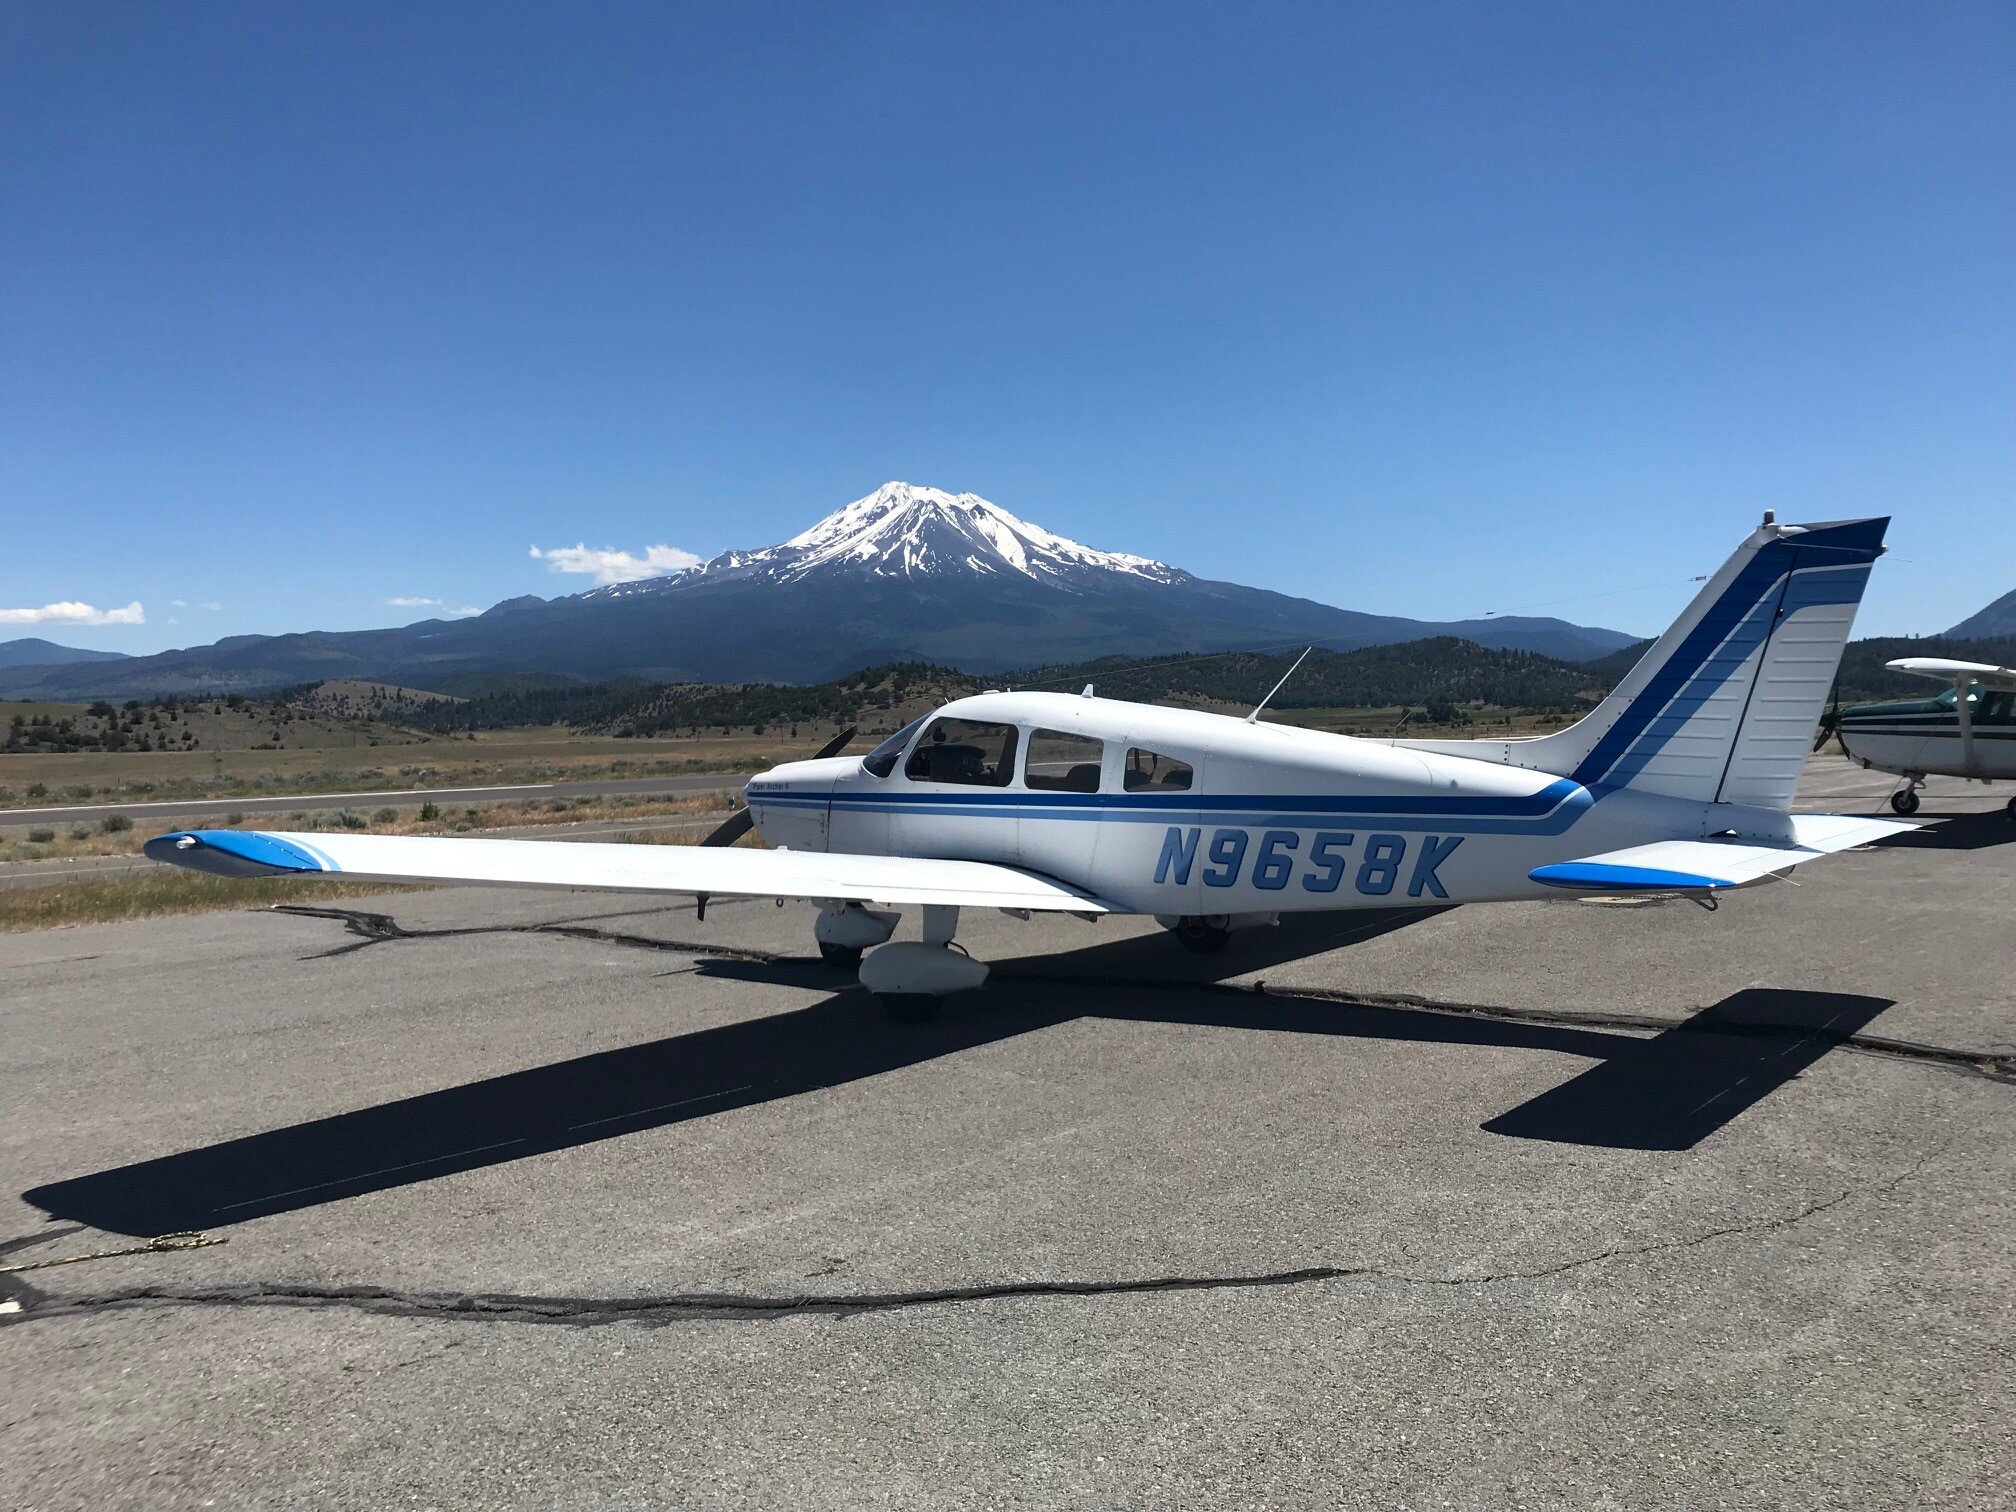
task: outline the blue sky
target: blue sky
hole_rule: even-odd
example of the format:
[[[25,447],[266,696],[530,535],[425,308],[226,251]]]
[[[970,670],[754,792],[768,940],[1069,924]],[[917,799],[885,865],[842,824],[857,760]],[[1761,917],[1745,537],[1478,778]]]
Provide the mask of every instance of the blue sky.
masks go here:
[[[1352,608],[1446,618],[1535,604],[1579,621],[1656,631],[1768,505],[1790,520],[1892,511],[1898,518],[1860,623],[1865,633],[1939,630],[2016,583],[2016,13],[2005,4],[676,6],[16,4],[0,14],[0,609],[142,604],[143,624],[0,623],[0,632],[137,652],[240,633],[372,626],[506,597],[587,588],[530,547],[713,552],[773,543],[890,478],[979,493],[1068,536]]]

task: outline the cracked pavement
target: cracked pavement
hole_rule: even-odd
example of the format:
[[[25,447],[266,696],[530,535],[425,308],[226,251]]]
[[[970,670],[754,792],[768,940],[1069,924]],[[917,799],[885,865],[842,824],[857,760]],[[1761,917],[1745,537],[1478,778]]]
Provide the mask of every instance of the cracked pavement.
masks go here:
[[[707,915],[624,897],[447,890],[326,909],[154,921],[0,940],[0,1503],[30,1507],[373,1504],[456,1506],[2000,1506],[2011,1474],[2011,992],[1997,938],[2016,903],[2016,831],[1934,785],[1931,832],[1699,910],[1541,905],[1345,920],[1243,936],[1226,956],[1199,961],[1138,925],[976,918],[962,937],[998,975],[934,1026],[892,1026],[811,955],[806,909],[716,902]],[[50,1265],[189,1228],[223,1244]]]

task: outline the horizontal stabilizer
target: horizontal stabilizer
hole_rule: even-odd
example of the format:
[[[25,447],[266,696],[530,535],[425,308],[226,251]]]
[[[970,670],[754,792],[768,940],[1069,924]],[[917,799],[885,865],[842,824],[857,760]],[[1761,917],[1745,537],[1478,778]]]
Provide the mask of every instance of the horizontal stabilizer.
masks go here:
[[[1903,822],[1859,816],[1803,815],[1790,817],[1791,837],[1778,842],[1731,838],[1661,841],[1539,867],[1528,873],[1531,880],[1563,889],[1611,892],[1711,892],[1740,886],[1831,853],[1874,841],[1917,827]]]
[[[154,860],[228,876],[329,875],[390,881],[459,882],[597,890],[869,902],[900,906],[941,905],[1089,914],[1113,912],[1113,906],[1068,885],[1018,868],[974,861],[669,845],[226,831],[173,832],[146,842],[145,853]]]

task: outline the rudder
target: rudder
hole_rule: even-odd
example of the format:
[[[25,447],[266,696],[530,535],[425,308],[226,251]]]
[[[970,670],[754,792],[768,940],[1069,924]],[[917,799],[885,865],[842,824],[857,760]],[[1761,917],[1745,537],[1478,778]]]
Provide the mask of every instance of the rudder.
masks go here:
[[[1624,787],[1690,799],[1789,810],[1817,723],[1873,563],[1881,553],[1888,517],[1782,526],[1766,518],[1611,694],[1582,721],[1558,734],[1511,745],[1507,760],[1564,775],[1586,786]]]

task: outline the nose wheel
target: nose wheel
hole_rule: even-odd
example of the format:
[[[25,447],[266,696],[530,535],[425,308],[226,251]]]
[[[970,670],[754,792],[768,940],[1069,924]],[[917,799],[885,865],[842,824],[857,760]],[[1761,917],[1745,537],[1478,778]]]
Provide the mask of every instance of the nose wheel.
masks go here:
[[[959,910],[954,906],[927,905],[922,908],[921,940],[879,944],[862,958],[858,976],[892,1020],[904,1023],[924,1022],[937,1016],[944,998],[952,993],[976,989],[984,984],[989,968],[953,945]]]
[[[1918,794],[1918,782],[1899,790],[1891,795],[1889,803],[1894,812],[1902,816],[1907,816],[1919,811],[1920,801]]]
[[[938,1017],[943,1005],[944,998],[927,994],[905,994],[889,993],[876,995],[877,1001],[889,1019],[895,1022],[909,1024],[928,1022]]]
[[[1210,954],[1220,951],[1226,946],[1231,936],[1230,926],[1207,917],[1190,916],[1179,919],[1173,931],[1182,946],[1193,953]]]

